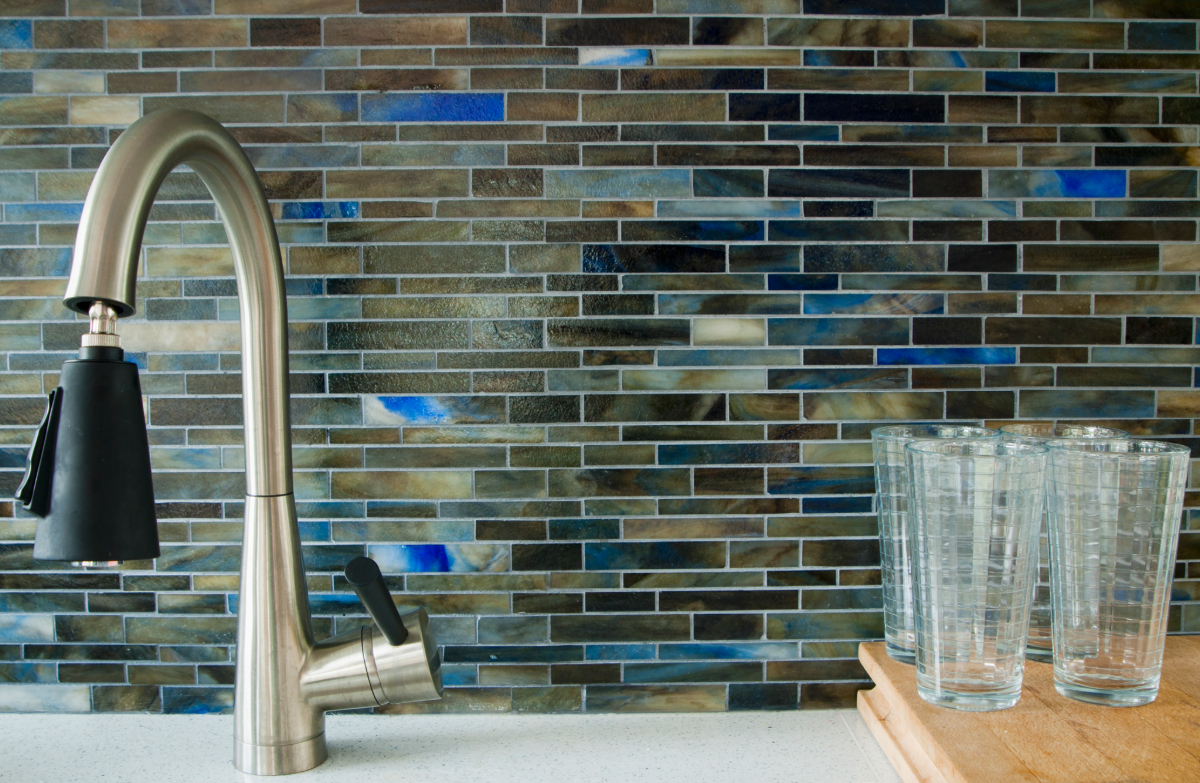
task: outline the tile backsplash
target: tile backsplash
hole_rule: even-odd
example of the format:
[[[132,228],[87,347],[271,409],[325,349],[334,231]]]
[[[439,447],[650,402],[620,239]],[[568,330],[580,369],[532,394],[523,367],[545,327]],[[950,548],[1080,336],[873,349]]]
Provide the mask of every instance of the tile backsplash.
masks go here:
[[[320,637],[367,622],[339,569],[355,555],[375,556],[402,603],[427,606],[444,652],[445,701],[378,711],[675,711],[846,707],[867,683],[855,646],[882,633],[869,431],[883,422],[945,420],[999,424],[1014,419],[1089,420],[1192,445],[1199,407],[1198,3],[1172,0],[9,0],[0,8],[0,491],[12,495],[47,394],[85,326],[60,305],[83,197],[108,144],[138,116],[164,107],[194,107],[227,125],[258,169],[277,221],[288,273],[296,487],[315,630]],[[102,572],[31,560],[34,518],[0,501],[0,710],[213,712],[230,709],[244,484],[236,290],[224,230],[198,177],[181,169],[164,182],[145,236],[137,315],[117,328],[142,370],[163,549],[161,558]],[[1181,539],[1170,630],[1200,631],[1200,513],[1189,509]]]

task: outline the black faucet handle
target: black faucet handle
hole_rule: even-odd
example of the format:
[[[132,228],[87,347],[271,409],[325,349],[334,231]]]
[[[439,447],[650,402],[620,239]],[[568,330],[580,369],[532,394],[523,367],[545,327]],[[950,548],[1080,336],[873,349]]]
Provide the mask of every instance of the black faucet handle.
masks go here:
[[[356,557],[345,566],[344,573],[346,578],[380,630],[391,646],[398,646],[406,640],[408,634],[378,566],[375,561],[367,557]]]

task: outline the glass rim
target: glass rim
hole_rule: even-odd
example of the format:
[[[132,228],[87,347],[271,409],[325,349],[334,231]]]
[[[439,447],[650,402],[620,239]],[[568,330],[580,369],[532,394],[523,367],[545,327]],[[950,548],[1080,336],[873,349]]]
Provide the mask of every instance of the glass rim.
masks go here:
[[[888,425],[871,429],[871,439],[894,441],[919,439],[924,440],[961,440],[969,438],[992,439],[1001,435],[1000,430],[974,425],[964,425],[931,423],[929,424],[910,424]],[[903,430],[923,429],[925,428],[969,431],[971,434],[958,437],[941,437],[934,434],[924,435],[907,433]]]
[[[958,457],[996,457],[1001,458],[1048,454],[1049,450],[1046,444],[1000,439],[992,437],[980,437],[978,438],[951,438],[931,440],[915,440],[905,445],[906,451],[937,456]],[[988,454],[950,453],[944,450],[977,445],[996,445],[997,453]]]
[[[1127,437],[1128,438],[1058,438],[1051,441],[1047,441],[1045,445],[1054,450],[1082,454],[1090,454],[1145,458],[1163,457],[1190,456],[1192,450],[1189,446],[1159,440]],[[1117,443],[1129,443],[1131,448],[1123,450],[1109,450],[1097,447]]]
[[[1065,425],[1066,427],[1079,430],[1094,430],[1105,434],[1084,434],[1062,435],[1056,434],[1052,431],[1058,429],[1059,425],[1048,422],[1015,422],[998,428],[1002,435],[1011,438],[1021,438],[1047,441],[1069,439],[1130,439],[1131,435],[1127,431],[1116,428],[1099,425]],[[1031,434],[1015,431],[1017,429],[1037,426],[1041,424],[1051,425],[1052,432],[1048,434]]]

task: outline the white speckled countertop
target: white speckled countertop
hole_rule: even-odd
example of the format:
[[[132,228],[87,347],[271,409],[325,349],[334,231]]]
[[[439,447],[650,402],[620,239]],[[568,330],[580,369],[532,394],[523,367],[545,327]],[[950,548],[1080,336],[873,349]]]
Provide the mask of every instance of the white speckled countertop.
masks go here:
[[[655,783],[900,783],[855,710],[838,711],[657,714],[375,716],[335,715],[326,719],[330,760],[312,771],[286,779],[300,783],[328,781],[454,783],[625,783],[645,781]],[[227,716],[0,714],[0,780],[24,783],[118,782],[123,783],[211,783],[267,780],[235,772],[231,764],[232,719]]]

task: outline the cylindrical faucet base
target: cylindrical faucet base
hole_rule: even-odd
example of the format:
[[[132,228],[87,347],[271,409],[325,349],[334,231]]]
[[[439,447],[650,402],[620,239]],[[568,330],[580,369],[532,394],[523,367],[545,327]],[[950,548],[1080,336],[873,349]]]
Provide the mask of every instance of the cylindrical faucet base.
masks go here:
[[[234,764],[239,771],[255,775],[282,775],[298,773],[317,767],[327,759],[328,755],[324,732],[313,738],[300,742],[282,746],[251,745],[234,738]]]

